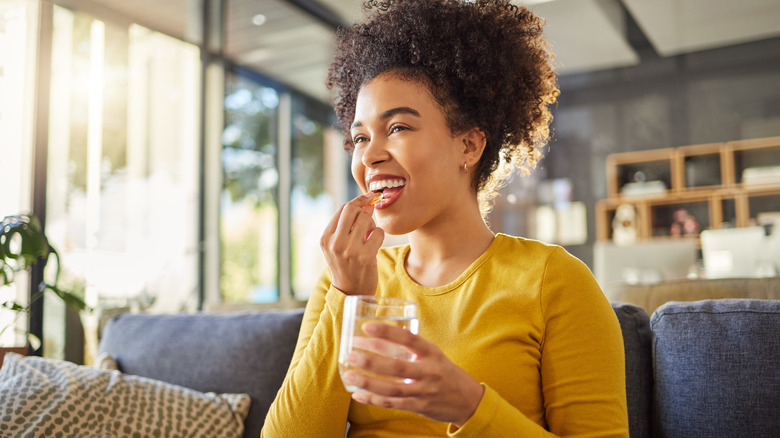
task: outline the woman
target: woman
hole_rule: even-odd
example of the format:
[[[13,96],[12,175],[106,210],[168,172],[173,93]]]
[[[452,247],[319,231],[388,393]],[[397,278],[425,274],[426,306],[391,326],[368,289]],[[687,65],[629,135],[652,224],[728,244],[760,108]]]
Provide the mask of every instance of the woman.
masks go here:
[[[541,38],[542,22],[527,10],[510,5],[508,1],[406,0],[382,2],[365,23],[340,31],[335,59],[329,73],[328,86],[339,94],[335,108],[346,137],[353,176],[364,194],[342,206],[324,232],[321,243],[329,267],[309,300],[296,350],[288,374],[265,421],[263,437],[343,437],[349,421],[349,437],[403,437],[410,436],[517,437],[556,436],[623,437],[628,435],[622,339],[615,315],[586,266],[557,246],[492,232],[484,220],[490,201],[512,168],[533,168],[548,137],[549,109],[558,94],[548,48]],[[337,356],[344,297],[355,294],[400,296],[418,302],[420,335],[381,324],[364,324],[369,334],[404,346],[417,355],[413,362],[352,354],[351,364],[376,374],[402,378],[390,381],[350,371],[344,378],[367,391],[347,394],[338,373]],[[385,233],[408,235],[409,245],[381,249]],[[381,191],[382,197],[374,206],[371,200]]]

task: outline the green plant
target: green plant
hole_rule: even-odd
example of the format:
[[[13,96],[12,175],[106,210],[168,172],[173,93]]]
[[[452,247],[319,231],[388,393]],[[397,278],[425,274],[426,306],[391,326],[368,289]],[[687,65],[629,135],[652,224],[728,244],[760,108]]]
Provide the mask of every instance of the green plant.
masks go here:
[[[11,285],[14,281],[16,273],[20,272],[40,263],[43,269],[52,257],[56,263],[51,282],[47,282],[45,278],[38,284],[37,289],[27,304],[21,304],[14,300],[8,300],[0,303],[1,307],[16,313],[17,317],[29,314],[31,305],[42,297],[44,293],[48,290],[58,297],[66,304],[79,311],[88,309],[83,299],[74,293],[58,288],[60,265],[59,254],[49,243],[35,214],[28,215],[6,216],[0,224],[0,286]],[[41,341],[35,336],[25,331],[29,342],[33,349],[37,349]],[[0,329],[0,335],[10,328],[14,328],[16,317],[13,322]]]

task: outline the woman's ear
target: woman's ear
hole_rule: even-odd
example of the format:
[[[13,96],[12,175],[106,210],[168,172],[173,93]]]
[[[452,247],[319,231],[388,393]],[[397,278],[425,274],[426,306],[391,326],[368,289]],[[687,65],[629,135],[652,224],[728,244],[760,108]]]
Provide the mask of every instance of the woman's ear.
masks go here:
[[[480,159],[486,145],[486,135],[477,127],[473,127],[464,133],[462,136],[464,146],[463,150],[465,161],[470,168],[477,163]]]

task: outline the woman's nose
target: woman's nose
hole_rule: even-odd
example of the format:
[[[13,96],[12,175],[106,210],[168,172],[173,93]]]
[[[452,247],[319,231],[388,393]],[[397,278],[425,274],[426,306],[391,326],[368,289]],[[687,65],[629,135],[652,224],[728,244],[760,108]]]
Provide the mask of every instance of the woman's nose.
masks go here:
[[[387,149],[387,143],[385,139],[381,138],[373,138],[368,143],[361,158],[363,164],[367,167],[373,167],[380,163],[387,161],[389,157],[389,153]]]

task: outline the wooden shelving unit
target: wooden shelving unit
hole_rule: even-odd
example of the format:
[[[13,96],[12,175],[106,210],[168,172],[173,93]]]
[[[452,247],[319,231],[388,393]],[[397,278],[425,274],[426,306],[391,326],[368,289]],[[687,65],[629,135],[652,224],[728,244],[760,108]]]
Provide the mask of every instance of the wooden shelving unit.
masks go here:
[[[725,226],[744,227],[752,224],[759,213],[780,212],[780,179],[768,178],[764,181],[742,181],[745,169],[758,170],[780,166],[780,137],[765,138],[613,154],[607,157],[607,186],[608,198],[598,201],[596,207],[597,239],[601,241],[611,240],[612,222],[617,207],[622,204],[631,204],[637,209],[637,236],[641,240],[672,238],[669,231],[675,209],[684,208],[698,221],[700,230],[721,228]],[[643,182],[655,182],[656,190],[648,193],[627,195],[628,190]]]

